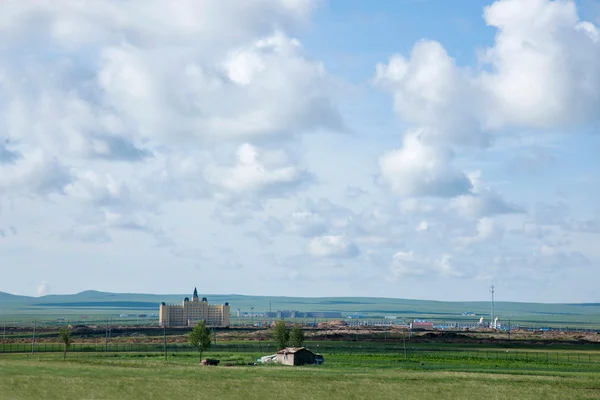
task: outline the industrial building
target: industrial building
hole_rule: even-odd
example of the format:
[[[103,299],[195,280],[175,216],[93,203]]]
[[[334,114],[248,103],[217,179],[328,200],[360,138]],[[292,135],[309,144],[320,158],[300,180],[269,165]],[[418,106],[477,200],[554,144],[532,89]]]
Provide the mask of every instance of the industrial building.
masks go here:
[[[274,311],[265,312],[264,315],[265,317],[276,318],[321,318],[319,319],[328,318],[342,318],[342,312],[324,311],[315,311],[303,312],[295,310],[277,310],[276,312]]]
[[[205,297],[200,300],[198,296],[197,290],[195,287],[191,301],[187,296],[180,305],[173,304],[173,305],[161,303],[160,308],[159,319],[161,326],[173,327],[180,326],[195,326],[199,321],[203,321],[207,326],[218,327],[228,327],[230,324],[230,306],[227,302],[223,305],[211,305]]]

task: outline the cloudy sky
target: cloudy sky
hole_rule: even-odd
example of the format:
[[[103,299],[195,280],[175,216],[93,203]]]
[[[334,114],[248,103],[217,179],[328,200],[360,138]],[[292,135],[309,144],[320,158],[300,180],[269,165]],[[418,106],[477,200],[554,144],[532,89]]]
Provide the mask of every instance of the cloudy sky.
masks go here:
[[[377,296],[448,300],[487,300],[493,282],[499,300],[559,302],[600,302],[600,136],[600,0],[401,0],[372,2],[364,0],[85,0],[2,0],[0,8],[0,291],[23,294],[71,293],[89,289],[122,292],[186,293],[196,286],[201,293],[320,296]]]

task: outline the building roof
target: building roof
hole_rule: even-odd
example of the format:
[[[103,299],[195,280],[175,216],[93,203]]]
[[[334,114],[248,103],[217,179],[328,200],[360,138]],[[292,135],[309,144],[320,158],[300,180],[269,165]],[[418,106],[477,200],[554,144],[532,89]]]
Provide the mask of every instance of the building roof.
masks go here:
[[[304,350],[312,353],[313,352],[304,347],[287,347],[289,348],[285,348],[277,352],[277,354],[291,354],[299,352]]]
[[[199,297],[198,296],[197,288],[194,288],[193,297],[195,298]]]

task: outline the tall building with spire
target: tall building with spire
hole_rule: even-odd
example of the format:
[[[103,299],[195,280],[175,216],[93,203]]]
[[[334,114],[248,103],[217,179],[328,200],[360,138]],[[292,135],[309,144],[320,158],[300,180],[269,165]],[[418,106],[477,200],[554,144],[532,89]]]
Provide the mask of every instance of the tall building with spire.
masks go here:
[[[187,296],[182,302],[181,305],[161,303],[160,308],[159,319],[161,326],[173,327],[178,326],[195,326],[199,321],[203,321],[207,326],[222,327],[226,327],[230,325],[230,306],[227,302],[223,305],[215,305],[209,304],[206,297],[199,299],[197,290],[195,287],[191,301]]]

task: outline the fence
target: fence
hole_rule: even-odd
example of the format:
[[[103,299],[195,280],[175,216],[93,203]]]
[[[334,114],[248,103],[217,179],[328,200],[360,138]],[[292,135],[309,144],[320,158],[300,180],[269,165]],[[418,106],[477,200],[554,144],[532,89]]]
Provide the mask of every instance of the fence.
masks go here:
[[[549,352],[534,350],[527,351],[519,350],[502,350],[431,348],[414,348],[399,346],[342,345],[333,344],[322,346],[308,346],[314,351],[326,354],[396,354],[401,358],[412,359],[435,358],[507,360],[535,362],[570,363],[593,364],[600,365],[600,352],[583,352],[553,351]],[[166,345],[159,343],[115,344],[80,344],[76,343],[71,345],[69,353],[163,353]],[[254,343],[245,343],[243,344],[213,344],[209,352],[233,353],[237,352],[269,354],[276,352],[275,344],[269,343],[260,344]],[[64,351],[63,345],[56,343],[39,343],[34,345],[21,343],[0,345],[0,353],[55,353]],[[194,348],[186,344],[166,344],[167,353],[176,353],[195,352]]]

